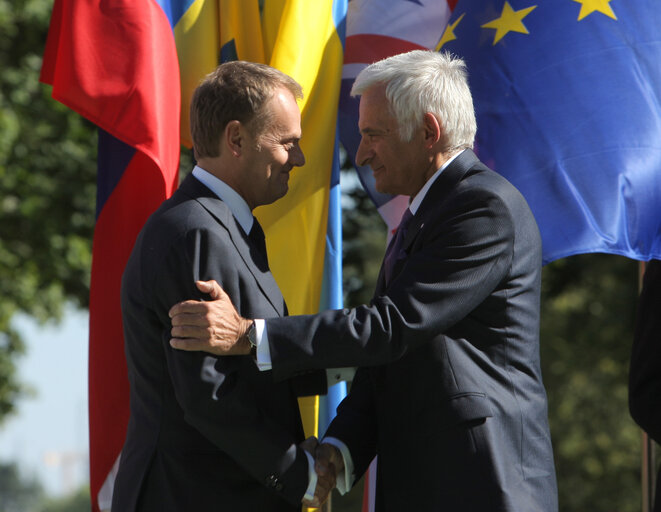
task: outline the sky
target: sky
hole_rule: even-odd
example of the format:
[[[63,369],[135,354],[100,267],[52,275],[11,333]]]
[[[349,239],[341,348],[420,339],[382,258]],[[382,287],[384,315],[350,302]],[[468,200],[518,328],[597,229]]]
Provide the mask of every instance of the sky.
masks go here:
[[[65,495],[89,482],[88,469],[88,413],[87,400],[88,312],[68,308],[59,326],[51,323],[40,326],[27,317],[15,317],[13,324],[20,332],[26,344],[26,354],[16,361],[20,380],[34,390],[33,396],[25,397],[17,403],[17,413],[0,426],[0,462],[16,461],[23,476],[37,478],[51,496]]]

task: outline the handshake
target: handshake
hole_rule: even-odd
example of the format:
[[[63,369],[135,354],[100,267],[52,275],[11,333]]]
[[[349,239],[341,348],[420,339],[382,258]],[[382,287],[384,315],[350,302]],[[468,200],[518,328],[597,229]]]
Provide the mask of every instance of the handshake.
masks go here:
[[[319,444],[315,437],[308,437],[300,446],[314,457],[315,460],[314,469],[317,476],[317,483],[312,500],[303,499],[302,504],[308,507],[319,508],[328,498],[333,488],[335,487],[337,475],[344,470],[344,463],[342,455],[338,448],[331,444],[325,443]]]

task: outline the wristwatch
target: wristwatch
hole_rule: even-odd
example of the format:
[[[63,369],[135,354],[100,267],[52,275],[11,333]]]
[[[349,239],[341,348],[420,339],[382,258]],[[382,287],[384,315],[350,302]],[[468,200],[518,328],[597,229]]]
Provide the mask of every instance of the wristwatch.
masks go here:
[[[251,347],[250,351],[251,355],[255,355],[257,346],[257,337],[256,330],[255,321],[253,320],[247,332],[247,337]]]

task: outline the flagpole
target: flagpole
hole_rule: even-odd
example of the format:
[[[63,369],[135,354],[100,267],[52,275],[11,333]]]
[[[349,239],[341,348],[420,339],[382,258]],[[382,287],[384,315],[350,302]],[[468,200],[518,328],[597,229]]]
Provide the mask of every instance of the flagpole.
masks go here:
[[[641,430],[642,451],[641,470],[642,509],[642,512],[651,512],[653,508],[655,492],[654,484],[655,460],[655,443],[645,431]],[[639,267],[639,280],[638,287],[640,295],[642,288],[643,276],[645,272],[645,262],[640,262]]]
[[[655,492],[654,485],[655,452],[654,442],[645,431],[641,431],[642,435],[642,446],[643,450],[641,467],[642,485],[642,512],[652,512]]]

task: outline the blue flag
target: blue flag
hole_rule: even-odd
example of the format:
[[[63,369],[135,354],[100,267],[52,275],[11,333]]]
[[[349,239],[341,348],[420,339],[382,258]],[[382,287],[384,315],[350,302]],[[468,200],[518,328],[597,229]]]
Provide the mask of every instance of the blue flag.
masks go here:
[[[510,180],[526,196],[541,229],[545,263],[574,254],[596,252],[617,254],[640,260],[661,259],[661,2],[655,0],[485,0],[459,0],[438,46],[463,57],[467,62],[478,122],[476,149],[483,162]]]

